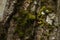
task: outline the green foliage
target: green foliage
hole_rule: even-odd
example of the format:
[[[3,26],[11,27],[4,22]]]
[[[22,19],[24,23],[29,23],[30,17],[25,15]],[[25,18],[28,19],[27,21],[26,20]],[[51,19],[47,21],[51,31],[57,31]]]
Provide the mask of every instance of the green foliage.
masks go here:
[[[33,25],[36,15],[35,17],[34,13],[30,12],[27,10],[19,10],[17,18],[16,16],[15,16],[12,18],[16,21],[17,25],[15,32],[17,32],[20,37],[28,35],[30,35],[32,31],[33,27],[34,23]],[[37,18],[38,16],[38,20],[37,23],[38,21],[38,26],[42,28],[42,29],[46,31],[47,29],[48,31],[44,33],[45,32],[41,33],[44,35],[42,36],[47,36],[48,37],[54,28],[53,26],[48,24],[46,21],[46,14],[44,15],[40,13],[42,12],[46,12],[48,14],[54,11],[50,8],[47,8],[47,7],[43,5],[38,13]],[[42,2],[45,2],[45,0],[42,0]],[[43,40],[42,38],[41,40]]]
[[[41,0],[41,2],[46,2],[48,0]]]
[[[44,37],[42,39],[42,36],[47,36],[48,38],[53,31],[55,27],[54,25],[51,25],[46,22],[46,16],[48,15],[44,14],[45,15],[41,14],[41,12],[45,12],[45,13],[49,14],[55,11],[50,8],[45,7],[47,6],[42,6],[39,12],[38,13],[38,18],[39,22],[38,20],[39,27],[43,29],[44,31],[41,36],[41,40],[45,40],[43,39]],[[46,32],[46,30],[47,30],[47,31]]]
[[[35,15],[34,15],[30,13],[28,15],[29,20],[30,19],[35,19]]]
[[[32,31],[32,26],[34,18],[35,20],[35,15],[34,17],[33,13],[31,13],[25,10],[20,10],[18,14],[18,16],[14,16],[13,18],[15,21],[17,25],[16,28],[15,32],[18,33],[19,37],[22,37],[28,34],[30,35]]]
[[[17,24],[17,26],[15,32],[17,32],[20,37],[23,37],[27,35],[31,35],[33,33],[31,33],[33,28],[33,24],[35,19],[35,15],[34,14],[29,12],[30,11],[20,10],[19,12],[19,16],[15,17],[13,17]],[[46,11],[47,14],[48,12],[48,14],[53,11],[50,10],[52,9],[46,8],[46,6],[43,6],[38,13],[37,17],[38,15],[38,21],[39,19],[38,23],[39,25],[38,26],[42,28],[42,29],[46,31],[47,29],[48,31],[44,33],[45,32],[41,33],[44,35],[42,36],[47,36],[48,37],[54,28],[54,27],[51,26],[53,25],[49,25],[46,21],[46,15],[42,15],[41,13],[42,11]],[[49,10],[47,11],[45,10]],[[42,39],[41,38],[41,40],[42,40]]]
[[[50,8],[45,7],[47,6],[42,6],[42,7],[39,12],[40,15],[42,11],[45,11],[46,13],[50,13],[54,11]]]

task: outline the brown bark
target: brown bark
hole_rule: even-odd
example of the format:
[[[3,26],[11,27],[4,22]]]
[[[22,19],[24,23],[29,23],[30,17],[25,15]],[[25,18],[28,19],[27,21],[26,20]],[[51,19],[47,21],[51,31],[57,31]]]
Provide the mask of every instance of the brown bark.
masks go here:
[[[58,27],[57,36],[57,40],[60,40],[60,0],[57,0],[57,10],[58,22]]]

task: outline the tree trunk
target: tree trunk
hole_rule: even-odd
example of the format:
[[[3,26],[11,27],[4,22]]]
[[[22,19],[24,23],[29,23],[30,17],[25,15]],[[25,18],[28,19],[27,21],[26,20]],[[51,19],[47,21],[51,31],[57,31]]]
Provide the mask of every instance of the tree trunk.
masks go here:
[[[58,22],[59,25],[58,26],[57,36],[57,40],[60,40],[60,0],[58,0],[57,3],[57,10]]]

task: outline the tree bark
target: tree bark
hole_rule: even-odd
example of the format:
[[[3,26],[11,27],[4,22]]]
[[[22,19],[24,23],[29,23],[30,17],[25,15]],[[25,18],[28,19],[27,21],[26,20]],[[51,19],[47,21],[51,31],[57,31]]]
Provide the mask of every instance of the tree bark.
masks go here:
[[[57,10],[58,22],[58,27],[57,36],[57,40],[60,40],[60,0],[57,0]]]

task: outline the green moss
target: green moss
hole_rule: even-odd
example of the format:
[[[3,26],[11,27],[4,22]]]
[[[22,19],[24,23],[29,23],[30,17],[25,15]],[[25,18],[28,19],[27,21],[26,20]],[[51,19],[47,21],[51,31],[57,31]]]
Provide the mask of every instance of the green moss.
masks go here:
[[[46,0],[41,0],[41,2],[46,2]]]
[[[13,18],[16,22],[17,24],[15,32],[17,32],[20,37],[21,37],[28,34],[30,35],[32,30],[33,24],[35,17],[34,13],[32,13],[28,11],[24,10],[20,10],[18,14],[20,15],[17,17],[14,16]],[[40,12],[39,10],[37,17],[38,15],[38,20],[40,21],[37,21],[39,25],[38,26],[44,29],[45,28],[50,29],[48,30],[50,31],[43,34],[45,36],[49,36],[49,35],[52,31],[53,27],[51,25],[47,24],[45,20],[46,16],[47,15],[42,15],[41,12],[44,11],[49,14],[51,11],[52,13],[52,9],[50,8],[45,7],[47,6],[42,6],[40,10]],[[42,37],[41,40],[44,40]],[[43,0],[41,1],[46,1],[44,0]],[[31,25],[32,23],[32,27]],[[49,11],[46,11],[47,10]],[[30,29],[30,27],[31,27],[31,28]],[[45,30],[46,30],[47,29],[45,29]]]
[[[35,19],[35,15],[31,14],[28,14],[28,18],[31,19]]]

